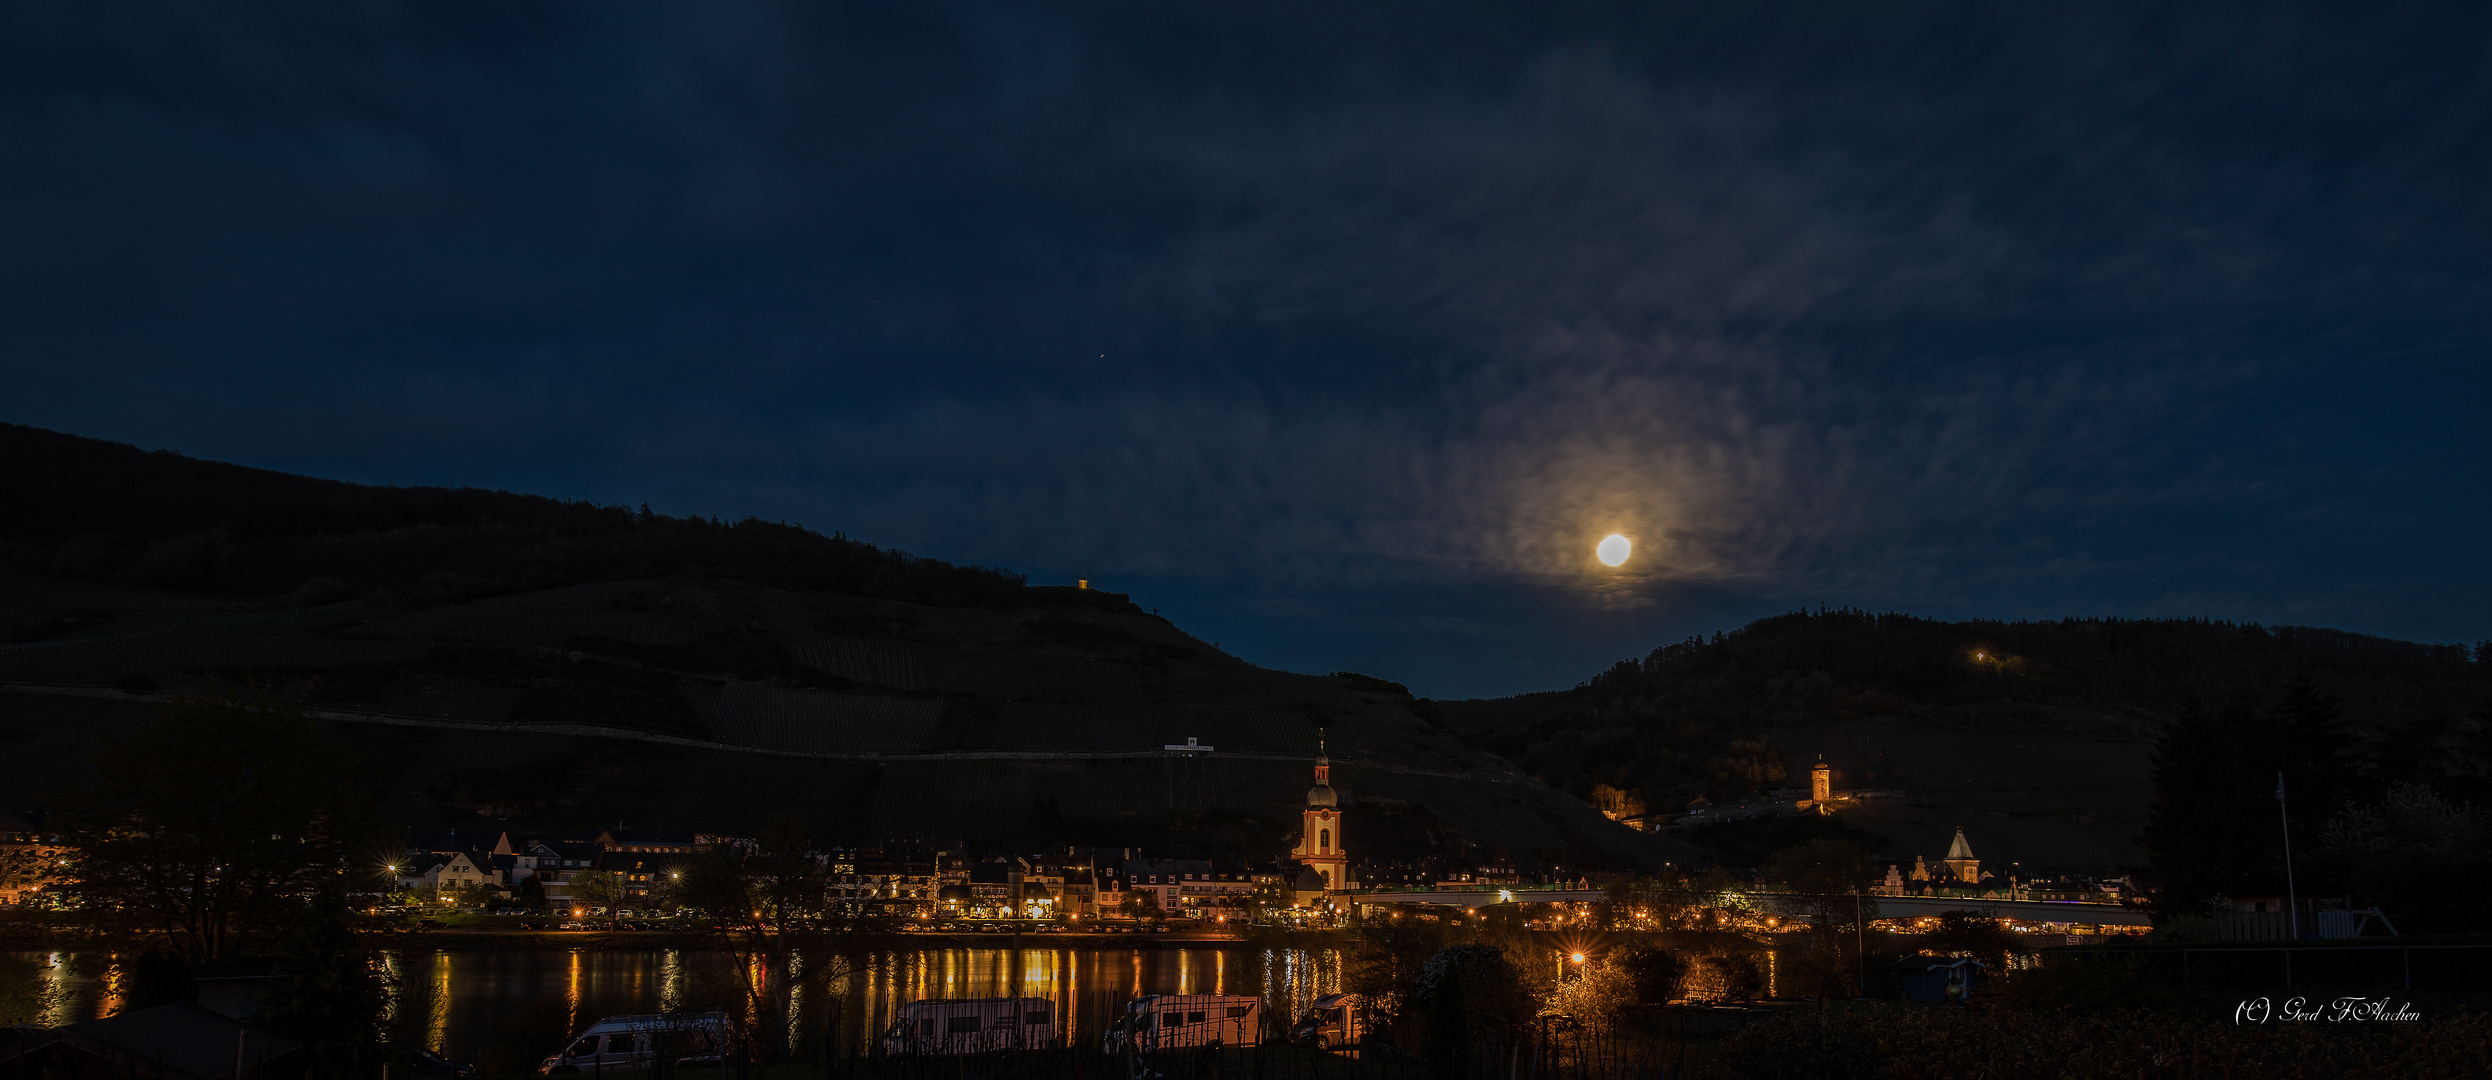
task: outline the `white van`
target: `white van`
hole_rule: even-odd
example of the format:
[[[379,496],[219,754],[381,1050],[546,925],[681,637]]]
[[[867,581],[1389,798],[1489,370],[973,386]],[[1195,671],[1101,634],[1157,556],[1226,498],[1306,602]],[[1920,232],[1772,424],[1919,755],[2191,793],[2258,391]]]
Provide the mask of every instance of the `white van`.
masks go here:
[[[1354,1000],[1347,994],[1336,993],[1317,997],[1292,1028],[1289,1039],[1293,1042],[1306,1044],[1320,1050],[1334,1049],[1354,1045],[1359,1041]]]
[[[662,1054],[672,1064],[723,1064],[729,1034],[724,1012],[615,1015],[596,1022],[572,1040],[565,1049],[544,1059],[537,1071],[542,1074],[582,1074],[651,1072]]]
[[[1056,1035],[1054,1004],[1046,998],[1013,997],[980,999],[920,1000],[900,1006],[894,1025],[880,1040],[879,1049],[888,1056],[929,1055],[956,1055],[1053,1046]]]
[[[1112,1023],[1104,1038],[1102,1050],[1112,1054],[1128,1050],[1147,1052],[1178,1048],[1257,1045],[1261,1036],[1261,1001],[1258,997],[1231,995],[1155,995],[1134,999]]]

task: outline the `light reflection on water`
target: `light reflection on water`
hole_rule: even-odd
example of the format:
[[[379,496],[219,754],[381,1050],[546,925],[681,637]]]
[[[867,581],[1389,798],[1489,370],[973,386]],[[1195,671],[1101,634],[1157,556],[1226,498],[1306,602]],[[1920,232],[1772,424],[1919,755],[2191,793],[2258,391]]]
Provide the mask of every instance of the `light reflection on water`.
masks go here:
[[[920,999],[1021,995],[1055,1002],[1062,1039],[1093,1043],[1125,1000],[1151,993],[1228,993],[1257,995],[1277,1017],[1295,1017],[1318,995],[1340,990],[1342,959],[1337,951],[1257,950],[1183,947],[1142,949],[1006,948],[941,948],[888,952],[828,985],[824,995],[795,994],[793,1035],[799,1046],[819,1045],[823,1021],[835,1013],[842,1045],[859,1049],[892,1023],[901,1004]],[[554,1010],[567,1034],[608,1015],[666,1010],[735,1008],[742,995],[733,955],[714,950],[513,950],[385,951],[379,963],[401,985],[430,991],[408,1004],[423,1009],[419,1029],[438,1051],[464,1055],[506,1038],[518,1018]],[[73,991],[50,1019],[56,1024],[108,1015],[117,1005],[120,974],[116,957],[65,953],[27,954],[47,964],[40,976]]]

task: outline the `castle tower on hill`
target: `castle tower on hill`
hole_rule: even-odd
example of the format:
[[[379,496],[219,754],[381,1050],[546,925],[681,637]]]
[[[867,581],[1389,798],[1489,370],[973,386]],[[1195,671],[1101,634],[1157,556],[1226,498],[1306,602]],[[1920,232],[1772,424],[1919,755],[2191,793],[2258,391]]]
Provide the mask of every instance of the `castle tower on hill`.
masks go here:
[[[1302,836],[1291,855],[1300,863],[1317,871],[1328,891],[1339,891],[1352,887],[1348,879],[1348,861],[1342,833],[1343,813],[1338,806],[1338,796],[1329,783],[1329,763],[1319,734],[1319,751],[1314,763],[1314,784],[1307,793],[1307,804],[1302,813]]]
[[[1959,826],[1946,856],[1942,861],[1946,868],[1948,877],[1955,882],[1978,884],[1980,879],[1979,861],[1972,853],[1961,826]]]
[[[1821,758],[1811,770],[1811,799],[1821,807],[1833,798],[1832,771],[1831,766]]]

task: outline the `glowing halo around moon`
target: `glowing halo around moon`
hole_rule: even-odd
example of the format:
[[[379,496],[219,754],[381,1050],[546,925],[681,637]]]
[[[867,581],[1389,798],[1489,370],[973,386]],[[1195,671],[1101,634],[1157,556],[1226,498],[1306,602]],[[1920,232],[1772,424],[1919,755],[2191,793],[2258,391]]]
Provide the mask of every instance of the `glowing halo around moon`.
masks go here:
[[[1596,554],[1600,561],[1608,566],[1615,567],[1622,565],[1631,556],[1632,544],[1625,536],[1612,534],[1603,538],[1596,547]]]

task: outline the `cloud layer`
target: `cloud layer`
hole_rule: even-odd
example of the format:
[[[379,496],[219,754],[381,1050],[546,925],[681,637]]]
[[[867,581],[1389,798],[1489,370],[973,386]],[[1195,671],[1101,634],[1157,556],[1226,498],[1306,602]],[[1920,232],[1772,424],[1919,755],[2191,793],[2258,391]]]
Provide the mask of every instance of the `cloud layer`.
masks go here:
[[[208,14],[103,5],[12,8],[0,29],[0,358],[12,419],[275,466],[392,482],[471,482],[803,522],[946,556],[1147,584],[1183,601],[1187,623],[1274,663],[1384,667],[1447,692],[1511,691],[1788,602],[1852,602],[1949,614],[2178,613],[2321,622],[2421,637],[2480,636],[2486,576],[2459,537],[2480,534],[2481,445],[2464,404],[2485,394],[2487,20],[2466,10],[2088,7],[2036,14],[1974,5],[1726,10],[1719,5],[1361,6],[740,5],[727,10],[335,4]],[[1639,541],[1625,573],[1597,566],[1591,544],[1613,530]]]

